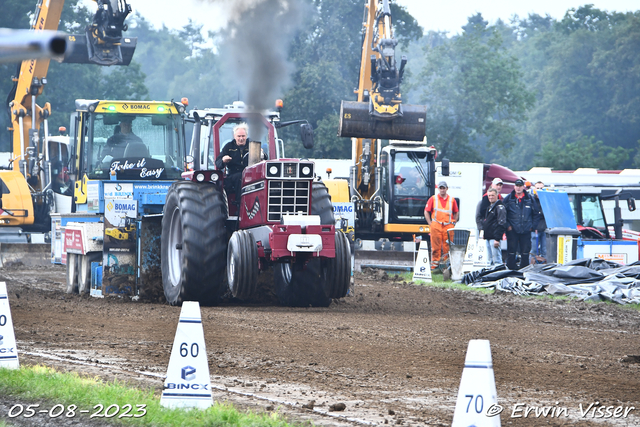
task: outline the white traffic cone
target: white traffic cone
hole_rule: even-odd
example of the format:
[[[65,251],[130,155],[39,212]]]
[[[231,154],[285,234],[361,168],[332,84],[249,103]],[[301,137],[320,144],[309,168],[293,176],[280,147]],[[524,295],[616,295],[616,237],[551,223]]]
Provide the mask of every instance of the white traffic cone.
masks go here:
[[[414,267],[414,271],[412,280],[422,280],[428,282],[432,282],[432,278],[430,264],[430,255],[428,247],[428,243],[423,239],[420,243]]]
[[[473,271],[474,262],[475,258],[477,242],[478,242],[475,236],[475,232],[472,230],[470,237],[469,237],[465,254],[463,266],[463,273],[467,273]]]
[[[497,395],[489,340],[471,340],[469,342],[454,413],[452,427],[499,427],[501,409],[497,404]]]
[[[199,302],[184,302],[182,307],[168,367],[167,374],[160,402],[162,406],[173,408],[180,407],[193,407],[203,409],[212,406],[212,398],[209,371]]]
[[[6,283],[4,282],[0,282],[0,367],[15,369],[19,368],[19,362],[14,330],[8,298]]]
[[[474,270],[478,270],[483,268],[490,267],[489,253],[487,253],[486,240],[484,239],[478,239],[476,250],[474,258],[474,265],[473,263]]]

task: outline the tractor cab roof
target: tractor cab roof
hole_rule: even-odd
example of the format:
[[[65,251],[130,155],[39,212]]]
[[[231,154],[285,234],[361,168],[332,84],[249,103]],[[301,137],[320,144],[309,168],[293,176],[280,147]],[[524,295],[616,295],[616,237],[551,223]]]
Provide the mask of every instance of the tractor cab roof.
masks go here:
[[[195,109],[188,112],[188,119],[194,119],[194,113],[197,113],[200,118],[201,119],[217,121],[226,114],[231,113],[247,114],[254,113],[258,113],[264,116],[268,120],[273,123],[280,121],[280,115],[279,111],[269,110],[257,110],[251,107],[247,107],[245,103],[241,101],[235,101],[231,104],[228,104],[220,108],[215,108]]]

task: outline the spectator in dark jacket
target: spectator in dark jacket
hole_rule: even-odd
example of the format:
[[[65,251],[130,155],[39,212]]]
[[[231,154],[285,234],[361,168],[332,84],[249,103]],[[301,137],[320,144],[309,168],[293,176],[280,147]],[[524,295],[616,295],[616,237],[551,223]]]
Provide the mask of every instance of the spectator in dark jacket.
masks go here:
[[[529,193],[524,191],[524,180],[518,179],[515,183],[515,187],[513,191],[505,197],[503,202],[507,212],[507,250],[508,254],[507,261],[507,267],[512,270],[521,269],[529,264],[529,255],[531,248],[531,233],[535,228],[539,220],[539,214],[534,199]],[[521,256],[519,265],[517,264],[516,259],[517,252]]]
[[[477,215],[475,220],[481,219],[477,223],[480,237],[486,240],[487,253],[492,266],[503,263],[500,243],[505,232],[507,223],[506,210],[501,200],[498,199],[499,195],[495,188],[490,188],[487,192],[489,206],[482,212],[480,212],[480,219]],[[482,202],[481,200],[478,207],[480,209]]]
[[[477,208],[476,213],[476,222],[478,222],[478,216],[480,212],[485,212],[487,208],[488,208],[490,204],[486,192],[483,196],[481,201]],[[502,200],[501,192],[503,187],[503,182],[501,178],[498,177],[494,178],[490,187],[497,190],[498,198],[500,200]]]
[[[535,183],[535,188],[532,193],[540,219],[534,226],[534,230],[531,234],[531,263],[546,263],[546,234],[545,234],[547,226],[538,195],[537,196],[537,191],[544,188],[544,184],[541,180]]]

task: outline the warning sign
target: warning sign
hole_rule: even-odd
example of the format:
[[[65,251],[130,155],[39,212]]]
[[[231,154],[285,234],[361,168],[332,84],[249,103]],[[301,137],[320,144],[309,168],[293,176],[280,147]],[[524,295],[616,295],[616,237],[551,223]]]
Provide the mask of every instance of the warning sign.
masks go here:
[[[432,282],[432,279],[430,265],[430,255],[427,242],[423,240],[420,244],[414,268],[413,280],[421,280],[429,282]]]

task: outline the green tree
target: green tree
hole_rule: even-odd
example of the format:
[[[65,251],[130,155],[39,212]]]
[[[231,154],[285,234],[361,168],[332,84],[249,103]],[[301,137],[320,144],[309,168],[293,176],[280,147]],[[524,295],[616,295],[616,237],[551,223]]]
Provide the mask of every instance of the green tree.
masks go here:
[[[517,59],[506,51],[500,32],[490,26],[478,14],[470,19],[462,34],[434,47],[424,46],[428,62],[417,79],[424,89],[419,100],[427,105],[427,140],[439,149],[442,155],[456,161],[480,161],[482,157],[475,144],[482,140],[491,149],[508,150],[513,143],[516,133],[516,125],[525,120],[527,111],[533,104],[534,97],[525,87]]]
[[[522,128],[521,137],[516,143],[516,148],[511,155],[498,156],[499,161],[513,167],[525,169],[531,166],[531,161],[547,141],[568,141],[574,143],[587,140],[592,137],[606,146],[637,150],[637,141],[640,135],[640,122],[635,108],[640,102],[640,78],[637,57],[640,53],[638,14],[606,13],[588,5],[577,9],[570,9],[561,21],[555,21],[534,15],[515,24],[518,41],[510,50],[521,62],[525,71],[524,78],[530,91],[536,94],[537,103]],[[626,158],[617,168],[630,166],[632,157],[614,156],[615,160]]]
[[[601,141],[595,141],[594,137],[587,137],[583,136],[573,142],[565,143],[559,140],[545,144],[537,157],[536,165],[539,166],[549,167],[558,170],[572,170],[580,168],[595,168],[608,170],[613,169],[617,169],[619,165],[628,160],[632,150],[627,149],[620,147],[611,147],[607,146]]]

